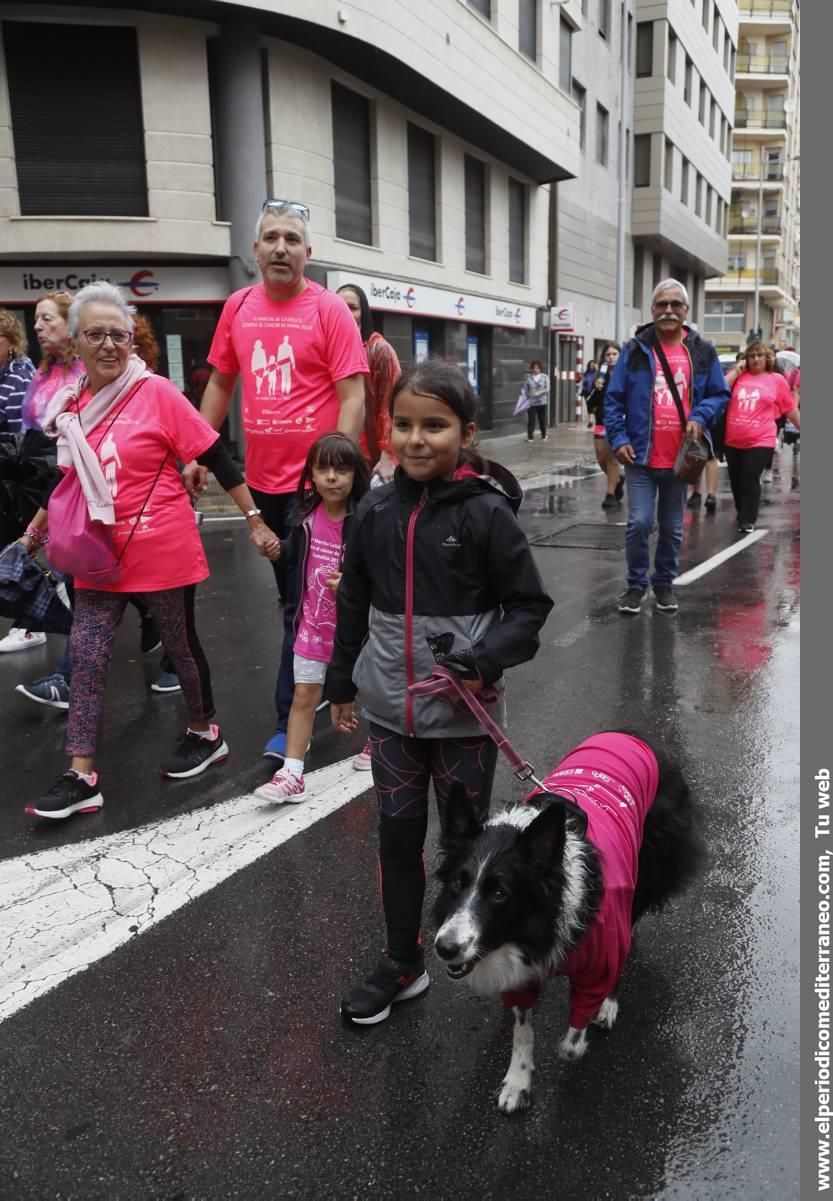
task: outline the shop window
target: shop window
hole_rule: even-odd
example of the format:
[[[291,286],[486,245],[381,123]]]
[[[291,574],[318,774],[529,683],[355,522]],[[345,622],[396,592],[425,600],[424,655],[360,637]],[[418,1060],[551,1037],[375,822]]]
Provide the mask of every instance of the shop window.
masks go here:
[[[124,26],[62,25],[3,21],[3,36],[21,215],[148,216],[144,136],[136,29]]]
[[[424,259],[437,260],[436,222],[436,183],[435,179],[436,139],[430,132],[418,126],[408,123],[408,171],[410,255]]]
[[[334,82],[331,86],[335,195],[336,237],[358,243],[372,244],[371,157],[370,102],[363,96]]]

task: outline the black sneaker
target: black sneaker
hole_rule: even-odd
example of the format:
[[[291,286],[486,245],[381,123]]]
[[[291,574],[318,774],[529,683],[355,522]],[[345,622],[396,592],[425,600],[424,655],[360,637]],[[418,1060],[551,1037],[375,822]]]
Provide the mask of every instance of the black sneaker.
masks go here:
[[[707,494],[705,502],[705,511],[708,513],[713,513],[716,511],[717,499],[714,494]]]
[[[75,813],[90,813],[99,811],[103,805],[103,797],[99,789],[97,779],[95,785],[88,785],[74,770],[68,769],[43,796],[33,803],[26,806],[24,811],[27,815],[55,819],[64,819]]]
[[[385,955],[380,961],[373,973],[362,983],[354,987],[342,1001],[340,1008],[342,1016],[355,1024],[368,1025],[379,1023],[389,1016],[392,1004],[419,996],[428,988],[430,981],[422,959],[412,962],[397,960]]]
[[[617,501],[621,502],[625,488],[625,478],[621,475],[620,478],[614,489],[614,496]]]
[[[153,616],[149,616],[142,619],[141,623],[140,646],[140,650],[143,655],[152,653],[161,648],[162,643],[160,629],[156,620]]]
[[[678,608],[678,602],[671,586],[659,586],[654,588],[654,594],[657,609],[664,612],[675,612]]]
[[[604,499],[601,506],[603,510],[611,509],[617,507],[619,502],[613,493],[607,493]]]
[[[161,775],[170,778],[189,778],[200,774],[212,764],[225,760],[228,754],[228,748],[218,727],[215,739],[205,738],[189,729],[181,739],[174,754],[160,769]]]
[[[631,588],[626,591],[620,598],[618,604],[618,609],[620,613],[639,613],[644,593],[638,590]]]
[[[693,492],[691,496],[688,499],[686,507],[691,510],[696,510],[700,508],[702,503],[702,495],[698,492]]]

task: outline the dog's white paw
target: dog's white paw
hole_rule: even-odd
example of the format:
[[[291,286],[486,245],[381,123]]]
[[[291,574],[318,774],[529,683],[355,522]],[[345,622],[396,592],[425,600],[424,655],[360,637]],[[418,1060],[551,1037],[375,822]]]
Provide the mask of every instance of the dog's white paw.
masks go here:
[[[498,1095],[498,1106],[502,1113],[510,1114],[528,1108],[531,1104],[531,1085],[532,1073],[510,1072],[504,1079]]]
[[[588,1049],[586,1030],[579,1030],[569,1027],[567,1032],[560,1041],[558,1045],[559,1057],[565,1060],[572,1061],[580,1059]]]
[[[593,1024],[608,1030],[612,1028],[618,1016],[618,1001],[612,997],[607,997],[603,1002],[597,1014],[592,1020]]]

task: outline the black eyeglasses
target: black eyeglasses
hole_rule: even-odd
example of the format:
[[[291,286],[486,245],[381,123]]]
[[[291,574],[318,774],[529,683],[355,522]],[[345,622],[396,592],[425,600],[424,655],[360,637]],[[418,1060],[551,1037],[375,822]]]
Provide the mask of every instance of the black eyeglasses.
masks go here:
[[[95,328],[83,331],[83,335],[88,345],[95,347],[101,346],[109,336],[115,348],[129,344],[133,336],[130,331],[118,328],[108,330]]]
[[[688,306],[684,300],[668,300],[666,301],[657,301],[653,302],[653,307],[661,310],[669,307],[676,312],[677,311],[681,311]]]
[[[300,202],[271,198],[264,202],[261,212],[265,213],[269,211],[287,209],[294,213],[297,213],[304,221],[309,221],[310,217],[310,210],[308,206]]]

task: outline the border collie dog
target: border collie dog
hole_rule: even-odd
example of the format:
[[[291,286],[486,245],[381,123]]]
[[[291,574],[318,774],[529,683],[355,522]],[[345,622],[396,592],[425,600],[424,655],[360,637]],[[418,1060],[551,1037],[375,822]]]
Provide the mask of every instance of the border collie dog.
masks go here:
[[[630,950],[633,926],[646,911],[658,911],[690,882],[703,858],[696,809],[680,770],[644,737],[626,730],[594,734],[566,756],[545,778],[543,787],[480,826],[463,785],[455,783],[441,819],[441,863],[437,875],[443,885],[434,910],[438,929],[434,947],[452,979],[464,979],[479,995],[499,994],[515,1016],[511,1061],[498,1096],[498,1107],[507,1114],[530,1105],[533,1069],[532,1008],[548,975],[565,974],[570,982],[570,1026],[558,1046],[562,1059],[579,1059],[588,1048],[586,1028],[590,1022],[609,1029],[617,1018],[618,1004],[614,995]]]

